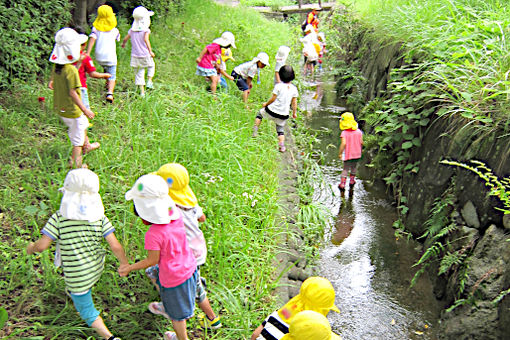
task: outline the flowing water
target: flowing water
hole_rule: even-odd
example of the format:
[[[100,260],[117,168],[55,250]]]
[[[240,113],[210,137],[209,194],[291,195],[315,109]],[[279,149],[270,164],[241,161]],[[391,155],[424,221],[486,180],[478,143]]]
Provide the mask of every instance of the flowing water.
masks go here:
[[[416,269],[410,267],[418,260],[417,244],[406,239],[396,239],[392,223],[398,218],[395,209],[387,199],[383,188],[379,188],[359,179],[353,187],[348,187],[342,196],[337,186],[340,180],[341,164],[338,158],[339,135],[338,120],[341,113],[345,110],[336,101],[336,96],[331,84],[317,100],[313,99],[314,93],[309,91],[302,96],[303,109],[314,109],[310,119],[311,128],[322,131],[319,136],[321,140],[316,150],[323,153],[321,169],[324,177],[317,180],[314,200],[323,203],[331,212],[333,216],[331,224],[326,231],[319,262],[319,273],[330,280],[334,286],[337,295],[336,304],[342,312],[339,314],[331,312],[328,316],[334,331],[341,335],[344,340],[362,339],[436,339],[436,333],[439,308],[432,292],[432,288],[426,276],[422,277],[414,287],[410,289],[410,282]]]

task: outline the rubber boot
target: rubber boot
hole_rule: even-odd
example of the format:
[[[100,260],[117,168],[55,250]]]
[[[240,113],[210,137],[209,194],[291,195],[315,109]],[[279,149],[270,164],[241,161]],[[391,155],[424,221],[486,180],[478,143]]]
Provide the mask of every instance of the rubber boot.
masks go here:
[[[349,183],[351,186],[355,184],[356,183],[355,179],[355,175],[350,175],[350,181]]]
[[[344,190],[345,189],[346,183],[347,178],[342,176],[341,179],[341,181],[339,185],[338,186],[340,190]]]

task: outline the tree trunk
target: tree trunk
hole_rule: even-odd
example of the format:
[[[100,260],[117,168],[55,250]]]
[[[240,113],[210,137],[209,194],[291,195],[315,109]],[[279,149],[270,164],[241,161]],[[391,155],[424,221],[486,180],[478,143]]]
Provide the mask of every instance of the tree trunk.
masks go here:
[[[302,0],[298,0],[298,7],[301,8],[302,6]]]
[[[74,26],[81,29],[85,31],[85,30],[88,26],[87,19],[87,0],[74,0],[74,4],[75,6],[73,12],[73,18]]]

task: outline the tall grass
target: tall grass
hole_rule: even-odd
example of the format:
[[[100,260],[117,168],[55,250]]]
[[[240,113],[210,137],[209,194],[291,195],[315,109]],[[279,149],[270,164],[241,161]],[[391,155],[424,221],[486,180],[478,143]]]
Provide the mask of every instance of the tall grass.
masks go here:
[[[93,110],[98,112],[89,135],[91,140],[101,142],[101,148],[85,157],[85,162],[100,176],[102,197],[108,216],[116,228],[116,233],[131,260],[145,257],[143,234],[147,228],[132,214],[132,206],[124,200],[124,194],[139,176],[155,169],[167,162],[180,162],[189,169],[192,186],[208,218],[202,227],[208,243],[209,257],[201,272],[208,280],[209,296],[214,309],[220,313],[224,327],[213,334],[197,331],[197,322],[192,319],[188,328],[197,339],[245,339],[273,306],[269,291],[277,284],[272,281],[272,262],[280,229],[276,226],[278,154],[270,124],[262,124],[260,138],[253,140],[250,136],[256,108],[268,97],[272,87],[273,70],[262,70],[262,84],[253,86],[249,110],[242,104],[239,91],[232,82],[228,93],[219,93],[216,99],[205,91],[206,83],[202,78],[194,75],[196,58],[203,47],[227,29],[235,34],[238,48],[234,52],[236,64],[250,59],[262,50],[273,57],[279,45],[292,43],[295,39],[286,24],[267,21],[255,12],[242,8],[224,8],[209,1],[190,0],[183,4],[182,12],[153,23],[151,40],[156,56],[156,88],[144,98],[137,97],[134,87],[134,75],[129,65],[130,51],[119,48],[118,83],[115,104],[109,107],[101,103],[103,83],[89,79],[89,91]],[[28,242],[37,238],[48,217],[59,207],[61,197],[58,191],[66,174],[70,147],[64,127],[51,109],[42,110],[37,101],[38,96],[52,97],[52,93],[41,84],[17,86],[16,91],[0,94],[0,219],[1,223],[0,262],[0,305],[8,310],[9,320],[0,335],[11,339],[34,336],[46,339],[73,339],[98,337],[78,317],[70,300],[66,297],[61,272],[52,266],[53,248],[37,256],[27,256],[23,250]],[[171,325],[164,319],[148,314],[146,304],[159,297],[141,272],[133,273],[127,278],[117,277],[115,258],[109,253],[104,274],[94,289],[94,299],[108,326],[117,334],[126,339],[158,338]],[[120,17],[120,31],[125,34],[130,26]]]

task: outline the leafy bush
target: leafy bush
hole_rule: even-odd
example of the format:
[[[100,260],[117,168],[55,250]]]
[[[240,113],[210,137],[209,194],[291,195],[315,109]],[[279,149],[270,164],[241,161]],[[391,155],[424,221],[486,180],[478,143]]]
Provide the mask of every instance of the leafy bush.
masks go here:
[[[48,66],[48,58],[52,50],[55,33],[69,22],[71,18],[71,6],[69,1],[63,0],[21,0],[17,1],[3,0],[0,4],[0,47],[0,89],[9,88],[16,79],[32,81]]]

